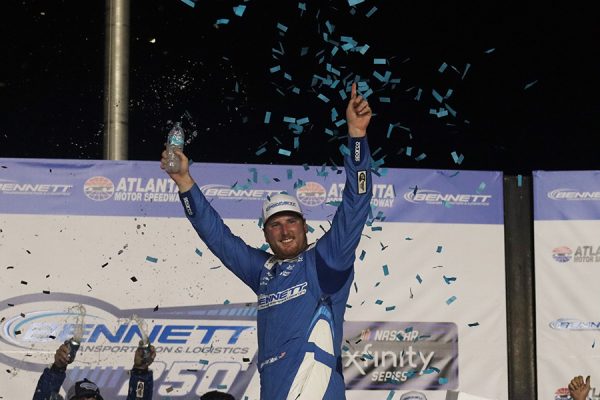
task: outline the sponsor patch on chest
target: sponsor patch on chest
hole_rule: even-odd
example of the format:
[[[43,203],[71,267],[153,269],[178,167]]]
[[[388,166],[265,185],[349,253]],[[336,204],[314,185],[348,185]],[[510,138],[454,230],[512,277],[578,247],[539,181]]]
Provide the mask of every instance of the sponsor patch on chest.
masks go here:
[[[304,282],[299,284],[275,293],[260,295],[258,297],[258,309],[260,310],[275,306],[296,298],[305,294],[308,283]]]

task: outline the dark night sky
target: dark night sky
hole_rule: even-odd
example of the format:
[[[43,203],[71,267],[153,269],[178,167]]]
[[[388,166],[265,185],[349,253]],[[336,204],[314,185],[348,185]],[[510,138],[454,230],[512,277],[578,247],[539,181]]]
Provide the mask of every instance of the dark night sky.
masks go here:
[[[326,135],[325,129],[337,129],[330,118],[332,106],[342,115],[345,105],[338,92],[343,82],[334,89],[320,83],[312,85],[312,75],[337,77],[325,68],[328,63],[351,81],[357,73],[375,90],[369,99],[376,114],[369,131],[372,150],[382,147],[375,158],[385,157],[385,167],[485,169],[525,174],[534,169],[597,169],[600,120],[600,28],[591,2],[523,2],[519,3],[459,1],[441,2],[364,0],[352,10],[347,0],[305,1],[306,9],[302,16],[297,1],[250,0],[246,2],[199,0],[194,9],[179,0],[132,0],[131,8],[130,160],[157,160],[170,122],[189,112],[183,123],[199,134],[185,150],[195,161],[212,162],[300,164],[340,163],[339,138]],[[0,157],[100,159],[102,155],[104,64],[104,1],[46,0],[0,1]],[[370,46],[364,55],[355,51],[330,53],[343,35]],[[454,91],[445,101],[458,114],[439,118],[429,110],[441,107],[432,94],[432,88],[442,95]],[[282,117],[309,118],[302,135],[294,135]],[[382,83],[373,76],[373,70],[400,79],[398,84]],[[409,128],[410,132],[397,128],[386,138],[390,122]],[[235,16],[232,7],[243,4],[247,7],[242,17]],[[464,154],[464,161],[459,167],[449,153]],[[290,157],[277,154],[279,147],[293,151]],[[387,58],[387,65],[373,65],[374,58]],[[231,22],[215,27],[216,20],[227,17]],[[266,142],[266,152],[257,157],[256,150]],[[270,124],[263,123],[266,111],[272,112]],[[320,93],[332,100],[326,104],[316,96]],[[293,149],[293,137],[299,136],[299,149]],[[268,70],[279,64],[282,70],[272,73]],[[374,6],[378,9],[371,17],[365,16]],[[279,22],[288,28],[284,34],[277,26]],[[449,64],[443,73],[437,71],[443,63]],[[284,55],[273,53],[272,48],[283,49]],[[428,156],[419,162],[415,159],[424,152]],[[379,97],[389,97],[390,103],[381,103]],[[329,43],[323,40],[323,32],[328,32]],[[301,48],[308,47],[307,55],[301,56]],[[420,100],[414,100],[421,88]],[[470,67],[462,79],[467,63]]]

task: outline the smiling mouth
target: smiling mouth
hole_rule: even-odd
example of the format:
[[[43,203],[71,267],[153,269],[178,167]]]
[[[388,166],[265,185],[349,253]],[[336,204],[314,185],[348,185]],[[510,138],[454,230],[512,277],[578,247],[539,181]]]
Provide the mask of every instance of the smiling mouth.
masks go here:
[[[291,238],[287,238],[289,239],[285,239],[281,241],[281,242],[285,244],[290,243],[294,240]]]

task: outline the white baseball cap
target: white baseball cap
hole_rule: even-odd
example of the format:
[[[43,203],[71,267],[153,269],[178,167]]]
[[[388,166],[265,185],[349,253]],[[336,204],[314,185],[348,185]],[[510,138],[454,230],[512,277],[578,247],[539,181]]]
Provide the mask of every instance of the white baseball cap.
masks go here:
[[[264,201],[262,210],[263,222],[266,223],[269,218],[275,214],[287,211],[296,213],[303,217],[303,214],[298,201],[296,198],[287,194],[281,193],[272,196]]]

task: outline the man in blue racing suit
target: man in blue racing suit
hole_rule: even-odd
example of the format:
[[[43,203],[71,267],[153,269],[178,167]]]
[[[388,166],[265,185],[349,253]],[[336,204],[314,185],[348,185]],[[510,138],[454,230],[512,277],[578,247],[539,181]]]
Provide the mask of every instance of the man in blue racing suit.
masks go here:
[[[258,297],[258,367],[260,374],[261,400],[345,400],[345,387],[342,373],[341,348],[345,307],[354,275],[353,266],[355,254],[370,207],[372,188],[370,169],[370,155],[366,138],[366,130],[371,118],[371,110],[367,101],[356,93],[356,84],[352,84],[350,103],[346,110],[350,154],[345,157],[346,181],[342,201],[338,208],[329,231],[314,244],[308,245],[306,235],[308,228],[296,198],[285,194],[278,194],[267,199],[263,205],[264,235],[274,254],[251,247],[232,233],[209,203],[190,175],[188,159],[181,151],[175,151],[181,162],[180,171],[168,173],[178,186],[182,203],[188,218],[200,237],[223,264],[255,292]],[[161,168],[167,167],[167,151],[162,153]]]

